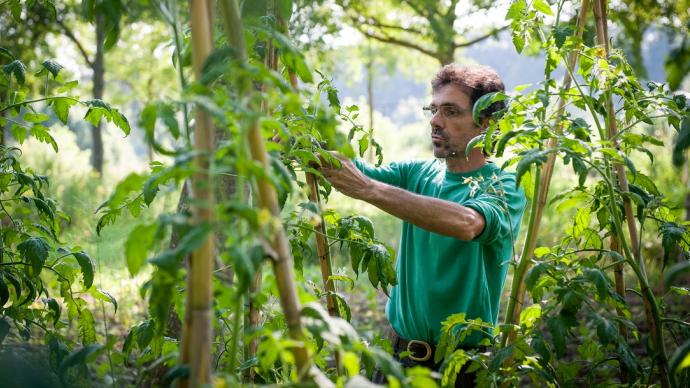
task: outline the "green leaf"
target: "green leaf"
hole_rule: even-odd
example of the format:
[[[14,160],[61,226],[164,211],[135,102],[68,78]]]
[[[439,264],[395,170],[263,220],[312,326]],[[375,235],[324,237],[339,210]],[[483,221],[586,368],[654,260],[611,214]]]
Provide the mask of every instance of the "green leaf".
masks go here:
[[[64,375],[69,368],[76,366],[81,365],[93,360],[101,353],[104,348],[101,344],[89,344],[72,352],[67,356],[63,359],[59,366],[58,370],[60,375]]]
[[[369,280],[374,288],[378,287],[379,282],[378,271],[377,261],[377,257],[375,256],[369,260],[367,271]]]
[[[517,130],[512,130],[502,135],[499,140],[496,144],[496,151],[495,153],[496,157],[500,157],[504,155],[503,154],[509,140],[510,140],[514,137],[520,134],[523,131]]]
[[[78,80],[74,80],[66,82],[55,90],[59,93],[66,93],[76,88],[79,84]]]
[[[21,22],[22,5],[20,1],[21,0],[9,0],[9,5],[11,13],[14,19],[17,23]]]
[[[472,114],[473,120],[476,125],[481,125],[481,119],[487,115],[482,112],[490,107],[494,103],[506,100],[508,97],[505,93],[501,92],[492,92],[481,96],[475,103],[473,107]]]
[[[363,136],[363,137],[359,139],[358,143],[359,147],[359,153],[360,157],[363,157],[369,145],[369,136]]]
[[[571,36],[574,32],[571,26],[564,24],[560,24],[555,26],[553,30],[554,38],[557,48],[561,48],[568,36]]]
[[[505,17],[505,20],[510,20],[519,19],[524,16],[526,9],[526,0],[517,0],[513,1]]]
[[[598,296],[601,301],[605,300],[609,293],[609,281],[604,273],[598,268],[585,268],[583,272],[586,279],[593,283],[596,287]]]
[[[125,252],[127,267],[131,276],[135,276],[139,271],[143,265],[148,255],[148,251],[153,244],[155,235],[157,230],[157,225],[153,223],[148,225],[144,224],[136,226],[129,235],[125,245]]]
[[[354,216],[350,218],[357,224],[357,225],[360,232],[365,236],[371,239],[375,238],[374,233],[374,227],[372,222],[369,218],[362,216]]]
[[[175,115],[175,111],[172,105],[168,104],[158,104],[158,116],[163,122],[166,126],[174,139],[178,138],[180,134],[179,124]]]
[[[95,288],[90,291],[92,297],[93,295],[95,299],[99,300],[113,304],[114,308],[114,312],[117,313],[118,303],[117,305],[117,300],[109,293],[108,292],[98,288]]]
[[[50,118],[51,117],[46,114],[42,113],[38,113],[28,112],[23,115],[22,119],[26,122],[33,123],[40,123],[49,120]]]
[[[540,355],[543,360],[547,362],[551,360],[551,353],[547,346],[545,342],[542,334],[539,330],[533,333],[532,340],[530,346],[534,349],[536,353]]]
[[[178,245],[175,249],[163,251],[147,261],[165,270],[170,271],[176,270],[179,262],[201,246],[207,238],[212,229],[211,225],[207,223],[202,223],[189,230],[182,236]]]
[[[532,164],[536,164],[539,165],[543,163],[547,160],[546,152],[535,149],[521,153],[521,157],[516,167],[516,182],[519,187],[521,180],[523,175],[527,172]]]
[[[618,335],[618,331],[616,325],[609,321],[609,320],[597,315],[595,319],[596,321],[597,335],[602,344],[606,345],[615,341]]]
[[[67,124],[69,112],[70,108],[78,102],[70,98],[64,97],[55,97],[50,100],[50,105],[52,106],[53,110],[58,118],[63,124]]]
[[[690,341],[686,341],[683,345],[678,348],[669,361],[669,365],[672,373],[680,373],[682,369],[690,367]]]
[[[352,268],[355,274],[358,275],[359,273],[359,265],[365,255],[370,255],[369,251],[365,251],[360,243],[354,242],[349,243],[349,251]]]
[[[33,271],[34,276],[38,276],[47,258],[50,247],[48,243],[41,237],[32,237],[17,245],[17,248],[22,256],[29,262],[31,263],[31,267]]]
[[[64,67],[55,61],[53,60],[48,59],[50,60],[45,60],[42,64],[43,68],[45,69],[53,75],[53,78],[57,78],[59,71]]]
[[[680,167],[685,161],[685,157],[684,152],[690,145],[690,115],[686,115],[682,121],[680,130],[675,140],[672,155],[672,159],[673,163],[676,167]]]
[[[30,131],[31,135],[41,142],[51,145],[55,152],[58,153],[58,146],[55,140],[52,136],[48,131],[48,128],[40,124],[36,124],[32,126]]]
[[[535,303],[522,310],[520,314],[520,320],[519,318],[520,325],[527,327],[525,328],[530,328],[534,326],[537,321],[538,321],[542,314],[542,309],[540,304]]]
[[[562,357],[565,353],[566,347],[566,336],[568,333],[568,327],[564,323],[560,316],[552,316],[547,319],[547,326],[552,335],[552,339],[558,357]]]
[[[95,322],[92,314],[90,310],[84,307],[79,313],[78,319],[79,329],[82,344],[86,345],[95,343],[97,339],[96,335]]]
[[[131,128],[127,118],[116,109],[113,109],[113,112],[111,116],[113,122],[116,126],[122,130],[125,135],[126,136],[130,134],[131,130]]]
[[[94,277],[95,267],[93,260],[91,259],[89,255],[82,251],[77,252],[72,253],[79,265],[83,276],[83,280],[84,288],[88,289],[92,287]]]
[[[39,198],[33,197],[31,199],[39,212],[40,213],[45,216],[52,221],[54,221],[54,214],[53,210],[49,204],[44,200]]]
[[[4,47],[0,47],[0,56],[4,56],[11,60],[17,59],[16,58],[16,56],[8,49]]]
[[[113,118],[111,116],[113,111],[109,104],[99,99],[94,99],[83,102],[85,105],[89,107],[84,117],[84,119],[91,123],[94,127],[98,126],[100,122],[102,117],[105,116],[107,120],[111,120]]]
[[[26,72],[26,68],[24,64],[19,60],[13,60],[10,64],[2,66],[3,72],[9,77],[13,74],[19,85],[23,85],[25,82]]]
[[[476,148],[478,144],[484,142],[485,138],[485,134],[481,134],[477,136],[476,136],[469,141],[466,146],[464,153],[465,158],[467,159],[469,158],[469,154],[472,150],[472,149]]]
[[[548,263],[543,263],[543,262],[536,265],[529,270],[525,279],[525,285],[527,290],[532,291],[537,283],[539,279],[543,274],[547,272],[548,268]]]
[[[145,129],[146,133],[151,134],[154,132],[155,125],[157,117],[157,108],[156,104],[149,103],[141,111],[138,124],[144,129]]]
[[[554,15],[549,5],[546,1],[542,0],[534,0],[533,5],[535,9],[546,15],[552,16]]]
[[[348,288],[349,290],[353,290],[355,286],[355,284],[354,280],[349,277],[341,275],[332,275],[328,277],[329,282],[330,281],[341,281],[347,283],[349,287]]]
[[[53,298],[48,298],[45,302],[49,309],[53,314],[53,325],[55,325],[58,323],[61,313],[61,307],[59,303]]]
[[[686,228],[674,222],[663,222],[659,227],[659,235],[662,236],[662,246],[664,250],[664,264],[669,262],[672,254],[676,252],[684,238],[685,233],[686,235]]]
[[[286,48],[285,50],[281,50],[281,61],[284,65],[298,76],[303,82],[308,83],[312,83],[313,79],[312,75],[308,67],[305,62],[304,56],[298,51],[290,48]]]

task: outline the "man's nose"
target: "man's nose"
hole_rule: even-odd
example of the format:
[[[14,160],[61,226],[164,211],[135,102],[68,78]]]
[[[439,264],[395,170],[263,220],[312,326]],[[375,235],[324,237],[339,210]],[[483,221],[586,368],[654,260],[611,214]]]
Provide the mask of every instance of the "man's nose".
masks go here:
[[[437,127],[442,127],[442,117],[441,110],[437,110],[431,117],[430,122],[430,124],[432,128]]]

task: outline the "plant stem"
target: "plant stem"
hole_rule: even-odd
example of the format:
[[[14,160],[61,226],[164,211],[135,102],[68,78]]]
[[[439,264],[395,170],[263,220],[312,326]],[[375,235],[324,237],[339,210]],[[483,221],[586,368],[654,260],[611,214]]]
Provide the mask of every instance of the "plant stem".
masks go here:
[[[531,257],[535,247],[536,241],[536,234],[538,231],[537,217],[539,212],[539,202],[533,197],[531,208],[525,247],[523,249],[517,268],[515,269],[506,317],[506,323],[519,324],[519,319],[520,311],[524,301],[525,285],[524,280],[528,268],[531,261]],[[541,183],[541,166],[536,166],[534,177],[534,192],[539,192]],[[514,339],[516,332],[511,329],[502,336],[501,348],[507,347],[509,338]]]
[[[240,329],[241,312],[242,302],[242,298],[238,295],[235,299],[235,303],[233,311],[233,324],[231,336],[232,340],[230,346],[230,363],[229,368],[230,373],[235,373],[235,368],[237,357],[237,351]]]

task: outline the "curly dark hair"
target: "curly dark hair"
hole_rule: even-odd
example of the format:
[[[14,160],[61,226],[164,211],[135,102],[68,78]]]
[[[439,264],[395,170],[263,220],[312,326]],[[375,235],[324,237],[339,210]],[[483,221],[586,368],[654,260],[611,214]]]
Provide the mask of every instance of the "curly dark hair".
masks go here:
[[[493,92],[501,92],[505,91],[505,86],[496,71],[490,67],[481,65],[460,65],[453,63],[446,65],[437,72],[431,82],[433,93],[445,86],[451,84],[458,86],[469,96],[473,106],[481,96]],[[491,117],[496,112],[505,108],[505,101],[499,101],[494,103],[482,112],[481,118]]]

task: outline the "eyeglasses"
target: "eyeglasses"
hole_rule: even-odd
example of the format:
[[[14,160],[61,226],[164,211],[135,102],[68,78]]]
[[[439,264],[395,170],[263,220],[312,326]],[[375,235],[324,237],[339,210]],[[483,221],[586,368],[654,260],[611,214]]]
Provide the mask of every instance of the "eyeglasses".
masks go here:
[[[430,105],[422,107],[425,117],[430,120],[438,111],[443,118],[450,119],[457,118],[461,116],[466,113],[471,112],[471,109],[461,108],[455,105],[449,104],[440,106]]]

